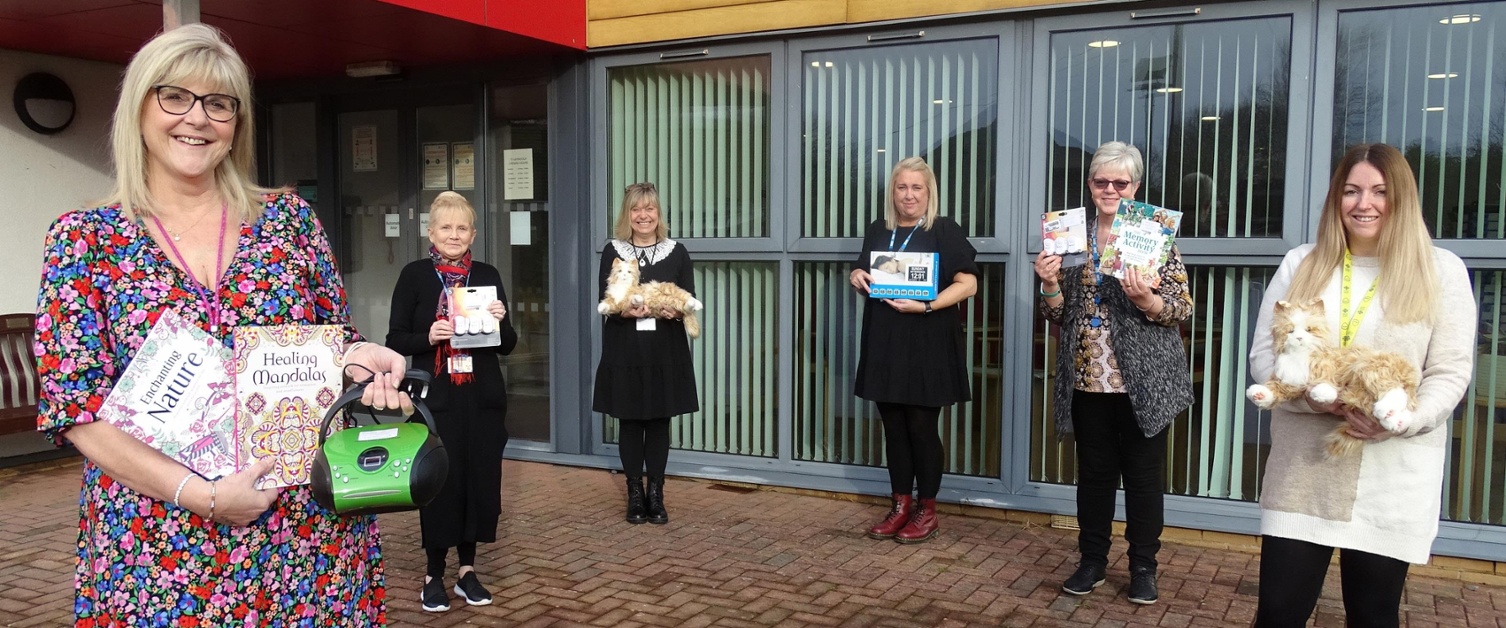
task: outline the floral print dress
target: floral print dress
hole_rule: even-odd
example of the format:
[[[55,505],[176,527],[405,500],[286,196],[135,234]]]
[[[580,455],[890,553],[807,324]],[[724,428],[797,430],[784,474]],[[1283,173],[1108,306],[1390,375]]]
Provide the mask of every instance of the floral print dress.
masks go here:
[[[285,488],[270,510],[246,528],[217,524],[167,502],[144,496],[117,482],[88,460],[84,463],[76,571],[75,626],[371,626],[385,623],[383,566],[375,517],[341,518],[315,504],[307,487]],[[141,224],[115,206],[70,212],[57,219],[48,233],[36,326],[36,351],[42,384],[38,429],[60,444],[68,427],[92,421],[114,383],[162,311],[173,307],[230,346],[234,326],[296,323],[349,325],[345,295],[326,235],[308,205],[294,194],[267,196],[264,215],[254,224],[241,226],[235,255],[228,262],[216,296],[223,320],[214,330],[189,277],[174,265]]]

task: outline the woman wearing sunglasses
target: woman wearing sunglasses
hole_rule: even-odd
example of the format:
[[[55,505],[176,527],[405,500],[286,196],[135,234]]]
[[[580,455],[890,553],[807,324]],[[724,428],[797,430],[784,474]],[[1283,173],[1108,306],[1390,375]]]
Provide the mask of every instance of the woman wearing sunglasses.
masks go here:
[[[1096,270],[1121,200],[1134,198],[1143,176],[1143,163],[1138,149],[1121,142],[1107,142],[1096,151],[1090,165],[1087,184],[1091,199],[1088,213],[1089,263],[1062,269],[1062,257],[1042,251],[1033,265],[1040,280],[1041,314],[1060,328],[1053,396],[1055,424],[1059,435],[1074,433],[1078,471],[1077,494],[1080,562],[1061,588],[1071,595],[1085,595],[1105,582],[1116,489],[1124,485],[1130,580],[1127,595],[1130,602],[1147,605],[1157,602],[1156,570],[1163,520],[1163,476],[1167,425],[1194,400],[1179,326],[1192,312],[1185,267],[1175,249],[1157,274],[1127,272],[1123,281]]]

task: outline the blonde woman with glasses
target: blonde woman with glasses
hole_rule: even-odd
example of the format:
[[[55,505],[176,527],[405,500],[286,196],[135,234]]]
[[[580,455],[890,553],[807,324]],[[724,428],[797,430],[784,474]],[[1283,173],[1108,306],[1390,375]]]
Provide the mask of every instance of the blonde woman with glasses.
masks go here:
[[[228,346],[235,327],[289,324],[326,324],[346,327],[348,375],[371,381],[362,402],[376,408],[413,407],[396,388],[406,369],[402,356],[378,344],[363,342],[350,324],[344,290],[326,234],[307,203],[291,193],[257,187],[251,179],[255,134],[250,80],[246,66],[217,30],[197,23],[166,32],[145,45],[126,68],[111,132],[116,189],[100,207],[63,214],[48,231],[36,329],[42,394],[38,429],[60,444],[71,441],[84,456],[73,610],[77,626],[382,625],[386,618],[382,557],[375,516],[340,517],[316,504],[308,486],[260,490],[253,483],[272,467],[269,457],[226,477],[204,477],[95,414],[163,311],[173,310]]]
[[[670,310],[652,311],[642,304],[603,318],[601,357],[595,379],[593,410],[618,419],[619,452],[627,484],[626,522],[664,524],[669,520],[664,501],[664,480],[670,444],[670,420],[673,416],[699,411],[697,389],[686,329],[679,312]],[[626,188],[611,239],[603,249],[599,271],[598,295],[605,293],[614,260],[621,260],[639,267],[641,284],[653,281],[673,283],[693,294],[695,290],[691,259],[684,245],[670,239],[663,219],[659,192],[653,183],[636,183]]]

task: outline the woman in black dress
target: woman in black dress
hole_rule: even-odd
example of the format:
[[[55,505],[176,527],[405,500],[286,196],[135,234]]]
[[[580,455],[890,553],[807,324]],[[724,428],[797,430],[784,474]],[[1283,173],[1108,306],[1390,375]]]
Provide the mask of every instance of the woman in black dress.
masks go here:
[[[499,357],[512,351],[518,340],[507,314],[507,298],[497,268],[472,259],[470,248],[475,236],[475,212],[464,196],[448,191],[440,194],[430,208],[429,237],[432,244],[429,257],[411,263],[402,270],[393,294],[387,346],[413,359],[413,367],[429,372],[434,378],[426,400],[449,456],[450,466],[442,492],[420,511],[422,542],[429,560],[421,598],[424,611],[441,612],[449,609],[449,595],[443,583],[448,548],[455,547],[460,566],[454,592],[471,605],[490,605],[492,597],[474,574],[476,544],[494,542],[500,511],[501,458],[509,437],[504,422],[508,402]],[[454,287],[496,286],[499,298],[487,307],[501,334],[499,346],[458,349],[450,345],[456,331],[445,290]]]
[[[969,376],[965,362],[959,304],[977,292],[975,251],[959,224],[938,214],[936,175],[921,157],[910,157],[899,162],[891,172],[884,220],[875,220],[866,230],[862,252],[849,276],[854,289],[866,297],[873,279],[875,253],[920,252],[939,253],[937,298],[929,302],[909,299],[870,299],[865,305],[860,358],[856,374],[855,395],[876,402],[883,423],[893,506],[887,517],[867,531],[871,538],[893,539],[901,543],[919,543],[934,537],[940,527],[934,507],[942,476],[943,448],[936,423],[942,407],[970,399]],[[918,492],[918,503],[912,499],[912,488]]]
[[[627,484],[627,522],[665,524],[669,518],[663,502],[663,484],[670,443],[670,417],[699,410],[696,382],[686,331],[678,310],[651,311],[643,305],[603,318],[602,350],[595,380],[593,410],[619,419],[619,451]],[[691,260],[685,247],[667,237],[668,230],[661,219],[659,196],[653,183],[638,183],[627,187],[613,235],[602,252],[598,294],[604,294],[614,259],[623,259],[640,265],[640,282],[658,281],[672,283],[695,294]],[[642,480],[646,467],[648,481],[646,493]]]

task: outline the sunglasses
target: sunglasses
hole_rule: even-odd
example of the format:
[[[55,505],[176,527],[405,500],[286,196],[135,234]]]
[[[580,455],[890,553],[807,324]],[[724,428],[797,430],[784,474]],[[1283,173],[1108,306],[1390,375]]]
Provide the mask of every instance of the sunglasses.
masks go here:
[[[625,192],[656,192],[656,187],[654,183],[648,182],[642,182],[638,183],[633,183],[625,188]]]
[[[224,94],[214,94],[198,95],[184,88],[168,85],[158,85],[153,87],[159,107],[165,112],[172,115],[186,115],[196,103],[202,102],[204,114],[210,119],[219,122],[228,122],[235,118],[240,105],[239,98]]]
[[[1090,182],[1093,188],[1097,190],[1102,190],[1108,188],[1111,184],[1116,191],[1123,191],[1135,182],[1123,179],[1113,180],[1103,178],[1093,178]]]

